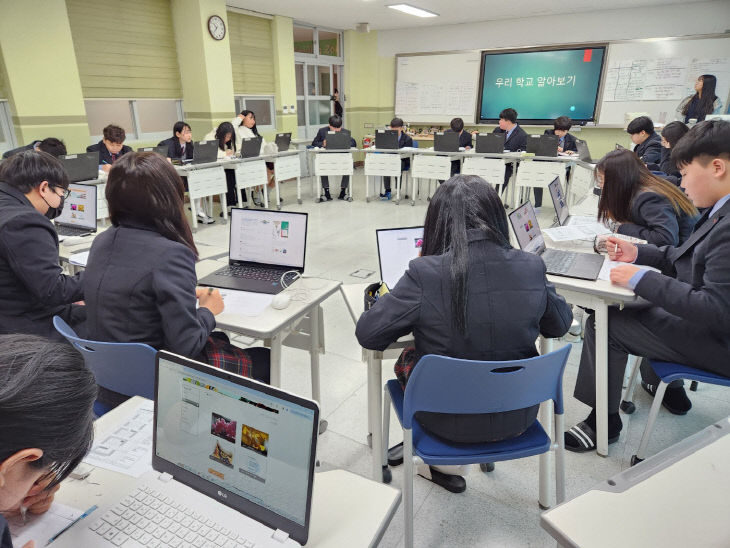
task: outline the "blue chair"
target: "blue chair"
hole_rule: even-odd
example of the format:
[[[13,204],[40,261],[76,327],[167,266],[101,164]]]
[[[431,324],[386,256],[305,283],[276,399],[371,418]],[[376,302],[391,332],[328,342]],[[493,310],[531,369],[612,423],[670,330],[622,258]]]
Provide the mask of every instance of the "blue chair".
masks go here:
[[[94,374],[97,385],[107,389],[129,397],[138,395],[150,399],[154,399],[155,365],[156,350],[149,345],[138,343],[115,343],[91,341],[80,338],[68,324],[58,316],[54,316],[53,321],[55,329],[77,350],[81,353],[88,369]],[[101,416],[112,408],[98,401],[94,405],[94,411],[96,415]]]
[[[650,364],[661,380],[657,388],[644,432],[637,453],[632,456],[631,462],[632,466],[646,459],[647,446],[667,387],[673,380],[686,380],[730,387],[730,378],[684,365],[673,363],[649,360]]]
[[[491,362],[465,360],[432,355],[422,357],[412,372],[404,392],[396,379],[388,381],[384,388],[383,437],[383,466],[387,463],[386,449],[389,434],[390,404],[394,407],[403,431],[404,476],[403,491],[406,547],[413,547],[413,480],[414,464],[445,465],[484,464],[521,458],[556,450],[556,496],[558,504],[565,499],[564,474],[564,428],[562,378],[571,346],[567,345],[546,355],[515,361]],[[468,444],[452,444],[425,431],[413,417],[418,411],[459,414],[490,413],[509,411],[529,407],[547,400],[554,402],[554,427],[556,443],[552,442],[538,421],[516,438],[490,443]]]

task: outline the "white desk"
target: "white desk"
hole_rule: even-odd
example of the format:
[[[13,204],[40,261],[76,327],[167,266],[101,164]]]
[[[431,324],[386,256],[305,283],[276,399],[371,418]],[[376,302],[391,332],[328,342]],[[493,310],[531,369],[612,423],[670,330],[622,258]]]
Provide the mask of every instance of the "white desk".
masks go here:
[[[188,192],[192,216],[192,229],[195,233],[198,227],[197,214],[195,204],[195,200],[199,198],[208,198],[210,211],[213,212],[212,202],[212,198],[215,194],[220,196],[221,206],[223,214],[224,222],[228,222],[228,216],[226,199],[227,187],[224,169],[224,162],[215,162],[196,164],[188,164],[181,166],[175,166],[177,173],[182,177],[187,177]]]
[[[399,204],[401,193],[402,172],[401,171],[401,161],[403,157],[412,157],[413,153],[416,149],[412,148],[388,149],[378,149],[372,147],[364,149],[365,155],[364,169],[366,178],[365,192],[366,198],[366,202],[370,202],[370,179],[373,177],[393,177],[396,181],[396,193],[395,204]]]
[[[618,546],[660,546],[665,548],[704,547],[730,547],[729,503],[730,480],[730,419],[725,419],[603,482],[592,490],[541,514],[541,525],[563,546],[575,547],[612,548]]]
[[[281,210],[280,191],[279,186],[281,182],[295,178],[297,182],[297,200],[298,204],[302,204],[301,195],[301,177],[302,175],[300,154],[300,150],[281,151],[268,157],[273,159],[276,190],[276,195],[277,209]]]
[[[347,201],[352,201],[352,194],[354,163],[353,153],[359,150],[353,147],[348,150],[345,149],[341,150],[321,148],[311,148],[307,149],[314,159],[314,167],[313,171],[315,184],[313,187],[316,203],[321,201],[321,177],[326,176],[330,177],[335,176],[350,176],[350,181],[347,191]]]
[[[389,486],[377,483],[343,470],[315,473],[308,546],[321,548],[364,547],[377,545],[388,526],[400,502],[401,492]],[[85,527],[104,514],[106,508],[120,499],[123,493],[129,491],[130,476],[96,467],[86,480],[66,479],[56,496],[57,501],[84,510],[94,504],[100,507],[89,517],[80,522],[74,527]],[[95,424],[95,435],[100,438],[123,424],[129,412],[142,398],[135,397],[98,419]],[[53,543],[56,548],[70,547],[77,548],[68,532]],[[151,452],[149,458],[151,469]]]
[[[238,203],[241,208],[244,205],[242,193],[245,194],[246,190],[250,188],[259,187],[263,188],[264,202],[264,207],[268,209],[268,177],[266,165],[266,161],[263,156],[258,156],[247,158],[231,158],[224,166],[226,170],[230,170],[235,174],[236,188],[238,196]],[[279,200],[279,190],[277,185],[276,189],[277,197],[277,205]]]

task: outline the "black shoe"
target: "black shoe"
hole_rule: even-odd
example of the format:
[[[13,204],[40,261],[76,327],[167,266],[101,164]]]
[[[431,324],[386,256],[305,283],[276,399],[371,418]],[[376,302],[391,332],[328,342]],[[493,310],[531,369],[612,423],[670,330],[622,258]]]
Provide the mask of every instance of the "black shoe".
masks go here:
[[[579,453],[591,451],[596,449],[596,433],[592,425],[588,424],[588,421],[584,421],[565,432],[564,434],[565,450]],[[618,427],[609,420],[608,430],[608,444],[615,443],[619,438],[622,425],[620,425],[620,417]]]
[[[332,201],[333,199],[330,193],[329,189],[325,189],[324,192],[324,196],[327,201]]]
[[[402,442],[390,448],[389,449],[387,454],[388,458],[387,460],[389,466],[400,466],[403,462],[403,442]]]
[[[686,415],[692,407],[692,404],[687,395],[684,387],[673,387],[669,386],[666,390],[663,399],[662,404],[670,413],[681,416]],[[656,395],[656,387],[645,382],[646,381],[641,381],[642,388],[653,397]]]
[[[429,467],[431,475],[431,481],[436,484],[453,493],[461,493],[465,491],[466,487],[466,483],[464,477],[457,475],[452,475],[443,473],[437,470],[433,467]]]
[[[345,200],[346,195],[346,191],[345,189],[341,189],[341,191],[338,197],[338,200]]]

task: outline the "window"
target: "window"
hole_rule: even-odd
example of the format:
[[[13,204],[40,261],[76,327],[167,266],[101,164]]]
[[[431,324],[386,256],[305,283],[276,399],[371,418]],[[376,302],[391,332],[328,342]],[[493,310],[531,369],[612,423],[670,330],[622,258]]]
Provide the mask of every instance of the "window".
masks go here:
[[[175,123],[183,118],[181,101],[174,99],[141,99],[137,100],[117,99],[86,99],[85,105],[92,144],[103,138],[103,128],[110,124],[118,125],[124,129],[127,135],[125,142],[130,141],[152,141],[166,139],[172,134],[172,128]]]
[[[310,54],[314,54],[314,28],[294,26],[293,28],[294,38],[294,51],[297,53]]]
[[[328,57],[327,62],[332,62],[332,58],[343,59],[342,42],[342,32],[335,30],[329,30],[316,27],[312,27],[302,23],[293,27],[293,35],[295,58],[306,59]]]
[[[254,112],[256,120],[257,129],[260,131],[276,131],[275,109],[273,96],[235,96],[236,112],[239,113],[244,110],[250,110]]]
[[[340,57],[340,32],[335,32],[323,30],[318,30],[319,55],[338,57]]]
[[[16,147],[13,128],[11,121],[9,106],[7,101],[0,101],[0,155],[6,151]]]

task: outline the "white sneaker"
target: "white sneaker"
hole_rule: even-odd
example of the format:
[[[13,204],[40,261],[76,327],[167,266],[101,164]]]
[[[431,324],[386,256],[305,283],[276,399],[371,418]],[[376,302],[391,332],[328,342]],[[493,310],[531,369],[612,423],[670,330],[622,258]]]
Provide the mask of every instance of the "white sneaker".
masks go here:
[[[197,215],[198,221],[199,223],[206,224],[212,224],[216,221],[213,218],[203,213],[198,213]]]

